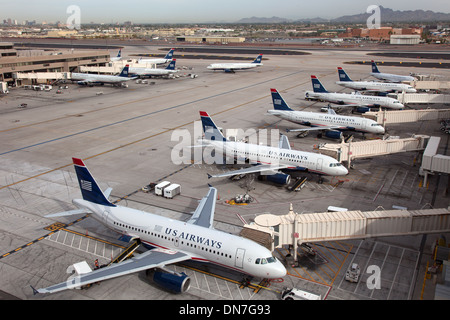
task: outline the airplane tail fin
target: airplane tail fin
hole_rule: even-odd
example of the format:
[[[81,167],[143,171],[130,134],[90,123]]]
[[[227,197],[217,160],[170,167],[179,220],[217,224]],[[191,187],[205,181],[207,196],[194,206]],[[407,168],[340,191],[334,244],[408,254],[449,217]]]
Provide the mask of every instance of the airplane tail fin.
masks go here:
[[[169,50],[169,51],[164,58],[165,59],[171,59],[173,58],[173,54],[175,49],[173,48]]]
[[[344,70],[342,67],[338,67],[339,81],[341,81],[352,82],[351,78],[348,75]]]
[[[317,77],[315,75],[311,75],[311,79],[314,93],[315,92],[328,93],[328,92]]]
[[[380,72],[377,67],[376,62],[375,64],[374,60],[371,61],[372,65],[372,73],[380,73]]]
[[[204,133],[207,140],[223,141],[227,141],[227,140],[223,135],[207,112],[201,111],[200,112],[201,120]]]
[[[289,111],[293,111],[287,104],[276,89],[271,89],[270,88],[272,97],[274,109],[277,110]]]
[[[177,59],[173,59],[166,68],[166,70],[175,70],[176,60]]]
[[[121,49],[119,49],[117,56],[117,58],[120,58],[121,56]]]
[[[251,63],[256,63],[260,64],[261,63],[263,54],[259,54],[258,57]]]
[[[129,73],[129,65],[127,64],[122,70],[120,74],[118,75],[121,77],[128,77]]]
[[[72,158],[79,184],[83,199],[87,201],[101,205],[113,207],[116,206],[110,202],[105,195],[101,190],[95,180],[82,160],[77,158]]]

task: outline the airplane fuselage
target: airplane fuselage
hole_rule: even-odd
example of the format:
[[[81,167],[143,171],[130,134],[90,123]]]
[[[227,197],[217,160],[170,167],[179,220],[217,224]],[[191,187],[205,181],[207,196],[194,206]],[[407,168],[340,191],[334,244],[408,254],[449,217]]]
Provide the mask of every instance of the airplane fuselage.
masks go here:
[[[383,127],[373,120],[359,117],[345,116],[333,114],[313,113],[315,112],[296,111],[268,110],[268,113],[289,121],[303,125],[310,126],[324,127],[329,126],[339,126],[339,128],[332,130],[348,130],[371,133],[378,134],[383,134],[385,130]]]
[[[337,81],[336,84],[352,89],[357,90],[365,91],[384,92],[401,92],[403,91],[407,93],[414,93],[417,91],[412,86],[405,84],[392,83],[388,83],[369,81]]]
[[[389,108],[394,109],[402,109],[404,106],[398,100],[388,97],[370,96],[351,93],[353,94],[340,93],[322,92],[306,91],[305,96],[306,99],[317,99],[334,103],[339,104],[346,104],[350,105],[353,104],[357,106],[377,106]]]
[[[251,163],[269,165],[286,165],[287,169],[302,170],[306,170],[319,174],[335,176],[340,176],[348,174],[348,170],[334,158],[321,154],[296,150],[279,148],[275,147],[230,141],[219,141],[209,140],[205,143],[214,146],[217,155],[218,150],[223,150],[223,156],[232,157],[239,159],[249,159]]]
[[[140,76],[160,76],[169,75],[177,72],[177,70],[158,69],[150,68],[130,68],[129,71],[130,74],[134,74]]]
[[[410,76],[395,75],[395,74],[382,73],[372,72],[371,75],[376,78],[381,80],[385,80],[391,82],[395,82],[412,81],[416,80],[414,77]]]
[[[93,212],[93,217],[100,222],[116,232],[141,239],[142,243],[150,247],[157,247],[163,249],[166,253],[182,251],[191,256],[192,261],[209,262],[257,277],[273,279],[283,277],[286,272],[284,267],[279,260],[275,259],[269,250],[252,241],[239,236],[177,220],[172,219],[127,207],[117,206],[113,207],[100,205],[81,199],[76,199],[72,202],[78,207],[87,209]],[[264,259],[265,263],[260,262]]]
[[[255,68],[263,64],[251,63],[218,63],[216,64],[212,64],[208,66],[207,65],[207,69],[216,70],[241,70]]]
[[[123,83],[132,79],[132,78],[118,76],[110,75],[87,74],[85,74],[87,73],[72,73],[71,76],[71,80],[74,81],[84,82],[84,84],[105,83],[118,84]]]

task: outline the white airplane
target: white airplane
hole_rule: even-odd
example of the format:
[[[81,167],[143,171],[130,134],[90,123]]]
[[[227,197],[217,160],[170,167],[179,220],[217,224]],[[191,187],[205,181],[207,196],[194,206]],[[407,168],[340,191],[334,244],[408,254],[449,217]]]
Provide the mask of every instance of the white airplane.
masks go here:
[[[217,190],[211,186],[208,193],[200,202],[192,216],[188,221],[179,221],[127,207],[118,206],[108,200],[111,188],[102,193],[97,183],[81,159],[73,158],[74,165],[83,199],[74,199],[73,203],[80,209],[50,215],[46,217],[59,217],[90,212],[92,217],[109,228],[131,239],[140,239],[141,243],[149,250],[130,259],[85,273],[58,284],[36,290],[32,287],[34,293],[53,293],[68,289],[78,288],[85,285],[137,272],[156,268],[153,278],[156,283],[171,291],[183,292],[189,289],[190,281],[189,277],[183,273],[176,273],[163,268],[167,265],[187,260],[193,260],[203,262],[209,262],[257,277],[272,279],[280,278],[286,276],[286,270],[282,263],[266,248],[248,239],[214,229],[213,224]]]
[[[279,143],[279,147],[274,147],[227,140],[222,134],[208,114],[204,111],[200,111],[205,140],[202,140],[202,145],[214,148],[216,157],[221,154],[225,157],[231,157],[235,159],[242,159],[249,160],[255,166],[214,175],[208,175],[209,178],[214,177],[224,177],[252,173],[262,173],[266,176],[267,180],[280,184],[288,184],[290,181],[290,175],[278,171],[285,169],[302,170],[323,175],[340,176],[348,174],[348,170],[343,165],[333,158],[322,154],[300,151],[291,149],[289,142],[286,136],[282,135]]]
[[[358,93],[346,94],[348,93],[332,93],[327,91],[324,87],[320,81],[315,75],[311,75],[313,91],[306,91],[305,95],[305,99],[316,99],[326,101],[337,104],[348,106],[352,106],[359,107],[360,111],[365,112],[369,110],[369,107],[382,107],[394,109],[401,109],[405,106],[397,100],[392,98],[387,97],[373,96],[362,95]]]
[[[371,62],[372,64],[372,71],[370,74],[374,77],[378,79],[385,80],[391,82],[414,81],[417,79],[415,77],[409,76],[397,75],[395,74],[381,73],[378,69],[376,64],[373,59]]]
[[[174,48],[173,48],[169,50],[169,51],[165,56],[164,58],[160,58],[144,59],[140,58],[138,61],[138,63],[147,63],[154,64],[158,65],[167,63],[171,61],[172,61],[173,58]]]
[[[324,131],[324,135],[329,138],[340,139],[342,136],[342,131],[354,131],[366,133],[380,134],[384,134],[385,130],[380,124],[372,120],[359,117],[337,115],[331,108],[329,108],[328,114],[300,111],[296,111],[290,108],[276,89],[271,89],[271,93],[274,107],[274,110],[268,110],[269,114],[274,115],[282,119],[303,125],[310,126],[310,128],[290,129],[286,130],[289,132],[303,132],[302,136],[304,136],[310,131]]]
[[[339,79],[340,80],[335,83],[344,87],[356,90],[364,91],[383,92],[398,92],[415,93],[418,91],[410,85],[399,83],[390,83],[370,81],[355,81],[351,80],[347,73],[342,69],[344,68],[338,67],[338,71]]]
[[[130,80],[135,79],[128,76],[129,65],[126,65],[122,70],[119,75],[101,75],[97,74],[79,73],[71,73],[71,81],[76,81],[80,85],[85,85],[92,86],[95,84],[116,84],[120,85]]]
[[[114,57],[110,58],[110,61],[120,61],[122,58],[121,54],[121,50],[120,48],[116,57]]]
[[[263,65],[261,62],[262,58],[262,54],[259,54],[258,56],[253,62],[249,63],[217,63],[207,66],[207,69],[214,70],[224,70],[225,72],[229,72],[234,73],[235,70],[241,70],[255,68]]]
[[[176,60],[177,59],[173,59],[165,69],[145,68],[129,68],[129,73],[141,77],[157,77],[168,76],[177,72],[179,70],[175,70]]]

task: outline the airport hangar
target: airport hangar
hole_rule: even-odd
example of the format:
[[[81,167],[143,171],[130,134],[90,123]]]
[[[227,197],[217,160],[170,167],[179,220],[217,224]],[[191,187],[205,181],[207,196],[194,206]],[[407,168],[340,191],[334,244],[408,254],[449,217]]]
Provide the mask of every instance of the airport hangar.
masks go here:
[[[132,85],[127,89],[102,87],[103,95],[97,96],[98,88],[81,88],[72,85],[62,96],[14,92],[2,100],[2,154],[3,160],[2,216],[5,220],[2,244],[3,253],[13,252],[1,258],[6,276],[2,288],[9,293],[24,299],[80,298],[85,299],[130,298],[171,299],[171,295],[151,286],[137,274],[109,281],[85,291],[71,291],[48,297],[33,297],[29,285],[41,282],[51,284],[66,279],[66,267],[83,259],[90,260],[101,255],[103,260],[109,260],[111,252],[96,252],[100,247],[95,239],[107,239],[114,243],[118,237],[90,219],[85,219],[67,228],[90,240],[87,245],[50,219],[43,218],[45,214],[72,209],[71,200],[79,195],[70,162],[70,156],[83,157],[101,185],[114,187],[113,198],[125,200],[128,205],[178,218],[185,218],[205,192],[207,182],[218,188],[222,200],[232,197],[250,186],[257,203],[244,207],[231,207],[222,202],[216,208],[216,226],[234,233],[242,227],[235,211],[248,221],[261,212],[286,213],[290,202],[298,212],[322,212],[329,205],[372,211],[378,205],[389,209],[393,204],[419,209],[432,202],[435,207],[448,206],[448,197],[441,196],[443,180],[425,190],[418,187],[420,181],[412,164],[412,156],[407,154],[358,163],[357,169],[342,186],[334,188],[331,178],[323,186],[313,183],[299,194],[287,193],[284,188],[257,182],[242,183],[208,180],[205,173],[223,169],[219,167],[195,165],[178,166],[171,163],[170,152],[176,142],[171,141],[171,133],[177,128],[191,131],[199,110],[207,110],[223,128],[276,127],[284,130],[289,125],[262,115],[271,105],[268,86],[282,88],[285,98],[308,110],[318,110],[318,104],[303,101],[302,92],[310,89],[309,73],[319,72],[325,77],[323,81],[335,82],[335,65],[349,59],[346,52],[324,51],[312,56],[298,57],[271,57],[260,70],[238,73],[234,76],[203,70],[207,62],[200,60],[182,62],[192,66],[200,76],[195,81],[188,78],[157,82],[155,86]],[[199,277],[199,287],[192,291],[190,298],[277,299],[280,286],[292,285],[299,281],[306,286],[319,286],[329,298],[372,299],[361,289],[350,289],[340,282],[349,257],[360,256],[364,248],[372,257],[381,253],[371,248],[388,248],[388,253],[384,252],[385,264],[391,266],[392,252],[399,248],[414,255],[420,246],[421,238],[398,237],[387,241],[363,242],[333,251],[329,247],[321,254],[330,260],[344,250],[345,255],[333,270],[306,270],[306,274],[289,276],[283,284],[274,284],[255,296],[226,285],[232,298],[211,294],[211,284]],[[184,186],[182,195],[169,201],[136,191],[149,182],[170,179]],[[294,148],[309,150],[321,140],[313,138],[300,140],[290,136]],[[411,268],[398,263],[398,282],[410,277]],[[392,133],[404,134],[417,131],[416,125],[389,128]],[[436,132],[436,124],[424,122],[419,127],[425,133]],[[26,101],[29,107],[25,110],[17,110],[14,101]],[[352,70],[365,77],[367,72],[359,65]],[[375,197],[384,180],[388,189]],[[52,228],[62,232],[45,238]],[[405,287],[410,291],[416,284],[411,280]],[[425,273],[417,271],[416,281]],[[391,279],[388,287],[399,284]],[[419,260],[414,257],[412,271]],[[123,285],[130,290],[117,291]],[[400,298],[410,298],[408,293]]]

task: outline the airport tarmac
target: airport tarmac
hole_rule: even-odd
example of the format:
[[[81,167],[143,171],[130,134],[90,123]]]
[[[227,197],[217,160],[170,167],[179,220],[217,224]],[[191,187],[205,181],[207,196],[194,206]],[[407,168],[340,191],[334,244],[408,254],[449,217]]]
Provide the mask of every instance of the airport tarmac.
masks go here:
[[[119,236],[90,218],[73,217],[54,219],[44,218],[46,214],[74,209],[71,200],[80,196],[71,157],[82,157],[102,188],[113,187],[112,198],[123,205],[179,219],[187,219],[211,184],[219,190],[215,219],[215,228],[238,234],[243,225],[236,212],[249,222],[262,213],[287,214],[291,202],[296,212],[324,212],[330,205],[365,211],[378,208],[391,209],[393,205],[416,209],[449,207],[449,196],[443,192],[448,186],[448,176],[432,176],[425,187],[414,160],[416,153],[405,153],[355,161],[350,173],[341,179],[326,176],[324,184],[319,184],[317,176],[308,174],[308,185],[297,193],[249,177],[236,182],[226,178],[208,179],[206,174],[230,169],[219,165],[193,164],[189,161],[176,165],[172,151],[180,143],[179,132],[189,134],[194,145],[194,123],[199,121],[199,111],[207,111],[218,125],[226,129],[275,129],[282,133],[296,125],[264,114],[272,107],[269,88],[277,88],[291,107],[297,110],[318,111],[323,103],[304,101],[304,92],[311,89],[310,75],[315,73],[329,90],[347,92],[334,83],[338,80],[336,67],[347,61],[371,59],[364,51],[334,50],[311,51],[311,55],[291,56],[265,55],[264,65],[255,70],[239,71],[233,74],[206,70],[211,60],[177,58],[177,67],[189,67],[180,71],[181,77],[174,79],[152,79],[153,84],[140,84],[130,81],[128,89],[109,86],[83,87],[71,83],[62,93],[11,89],[9,95],[0,97],[0,180],[0,246],[1,290],[20,299],[176,299],[277,300],[283,287],[295,287],[318,294],[327,299],[378,299],[382,300],[419,299],[426,261],[431,253],[431,245],[440,235],[383,238],[319,243],[313,244],[316,256],[301,255],[303,263],[297,268],[288,267],[288,274],[281,282],[261,283],[261,279],[252,279],[250,287],[241,288],[239,276],[213,267],[176,265],[176,269],[184,270],[192,278],[191,289],[183,295],[174,295],[155,286],[141,273],[105,281],[86,290],[71,290],[51,295],[33,295],[30,285],[39,289],[68,279],[66,270],[69,265],[84,260],[91,264],[97,259],[106,264],[124,244],[117,240]],[[439,130],[439,124],[431,121],[388,126],[389,134],[408,138],[415,133],[441,136],[441,144],[438,153],[447,154],[448,137]],[[181,194],[173,199],[165,199],[139,190],[146,184],[166,180],[181,184]],[[293,133],[288,135],[293,148],[311,152],[317,144],[332,141],[311,136],[300,139]],[[371,290],[367,288],[367,267],[374,264],[383,266],[381,289]],[[359,263],[365,275],[359,284],[351,284],[342,279],[351,261]],[[246,206],[230,206],[224,201],[247,192],[254,198],[254,202]],[[369,67],[358,65],[346,65],[345,69],[355,79],[368,77]],[[414,68],[413,72],[447,75],[447,71],[440,69]],[[122,52],[124,56],[141,52],[146,48],[125,47]],[[384,66],[382,72],[403,73],[406,69]],[[285,253],[282,247],[274,252],[281,260]],[[188,77],[190,73],[198,74],[197,78]],[[17,107],[26,102],[27,108]],[[382,58],[394,62],[396,58]]]

